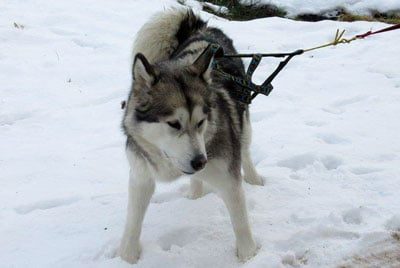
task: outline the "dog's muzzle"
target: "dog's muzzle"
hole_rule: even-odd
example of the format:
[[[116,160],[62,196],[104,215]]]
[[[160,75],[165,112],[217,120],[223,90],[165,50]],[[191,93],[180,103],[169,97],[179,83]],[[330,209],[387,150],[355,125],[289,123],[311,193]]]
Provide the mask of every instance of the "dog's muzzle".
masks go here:
[[[192,168],[196,171],[198,171],[204,168],[207,162],[207,161],[206,157],[202,154],[198,154],[200,155],[195,156],[191,162],[191,164]]]

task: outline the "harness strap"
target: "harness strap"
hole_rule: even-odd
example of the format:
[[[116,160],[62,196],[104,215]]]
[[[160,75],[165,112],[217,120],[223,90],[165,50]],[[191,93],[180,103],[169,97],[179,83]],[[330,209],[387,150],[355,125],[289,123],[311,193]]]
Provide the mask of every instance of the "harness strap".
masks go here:
[[[258,66],[261,61],[262,57],[260,54],[254,54],[247,70],[246,74],[246,78],[250,81],[255,70]]]
[[[251,54],[219,55],[219,57],[252,57],[252,59],[247,70],[244,78],[239,77],[231,75],[223,71],[218,64],[214,60],[213,66],[215,71],[225,78],[230,80],[240,85],[243,90],[239,90],[238,92],[231,92],[234,96],[236,100],[248,104],[259,94],[264,94],[262,95],[268,96],[274,88],[271,83],[275,77],[279,74],[291,59],[295,56],[305,52],[302,50],[298,50],[291,53],[262,54]],[[270,76],[260,85],[258,85],[252,82],[252,76],[261,61],[263,57],[287,57],[282,61],[280,62],[278,66]]]
[[[267,96],[270,94],[273,89],[272,82],[275,78],[282,70],[294,56],[300,55],[304,53],[304,51],[302,50],[298,50],[289,54],[284,61],[281,61],[278,66],[275,70],[264,82],[260,87],[260,89],[258,93],[257,91],[253,94],[251,99],[254,99],[258,94],[259,93],[263,94]]]

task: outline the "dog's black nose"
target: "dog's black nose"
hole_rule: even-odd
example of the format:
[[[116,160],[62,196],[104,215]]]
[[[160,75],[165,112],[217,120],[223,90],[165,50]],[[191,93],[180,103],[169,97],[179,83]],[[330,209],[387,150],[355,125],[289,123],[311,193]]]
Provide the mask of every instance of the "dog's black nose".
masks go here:
[[[192,162],[191,160],[191,165],[194,170],[198,171],[204,168],[207,162],[207,160],[204,155],[200,154],[193,158]]]

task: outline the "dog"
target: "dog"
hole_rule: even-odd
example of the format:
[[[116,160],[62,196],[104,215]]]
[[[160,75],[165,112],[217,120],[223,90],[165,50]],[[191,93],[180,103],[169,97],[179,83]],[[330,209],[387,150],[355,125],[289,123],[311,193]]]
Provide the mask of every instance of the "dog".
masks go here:
[[[131,89],[126,105],[122,126],[127,138],[126,145],[127,158],[130,165],[129,192],[127,218],[119,253],[121,258],[130,263],[137,263],[141,253],[140,237],[143,219],[158,180],[171,182],[184,175],[191,175],[190,182],[189,198],[196,199],[203,195],[203,182],[211,187],[223,200],[228,210],[236,238],[237,255],[240,261],[245,261],[253,257],[258,250],[250,228],[242,184],[241,168],[243,167],[244,178],[249,184],[260,185],[264,184],[262,178],[256,171],[251,159],[249,149],[251,138],[251,130],[248,105],[237,101],[233,95],[239,85],[216,72],[213,63],[216,53],[210,44],[218,44],[226,53],[233,54],[237,53],[230,38],[217,28],[210,27],[190,9],[173,9],[156,15],[138,31],[134,45],[134,59],[132,71],[133,80]],[[244,66],[240,58],[226,58],[220,57],[217,65],[225,72],[235,76],[245,77]]]

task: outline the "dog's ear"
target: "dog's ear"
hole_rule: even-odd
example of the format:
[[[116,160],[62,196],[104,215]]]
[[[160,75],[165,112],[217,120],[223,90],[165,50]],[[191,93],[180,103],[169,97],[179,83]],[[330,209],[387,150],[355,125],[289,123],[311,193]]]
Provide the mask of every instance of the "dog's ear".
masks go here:
[[[208,83],[211,83],[211,78],[212,64],[214,60],[214,56],[216,56],[222,53],[222,49],[218,46],[214,44],[210,44],[194,62],[189,68],[192,72],[199,76],[202,76],[204,80]]]
[[[143,82],[149,87],[155,83],[157,78],[156,73],[154,68],[148,61],[144,55],[140,53],[137,53],[135,57],[132,70],[133,79],[138,82]]]

